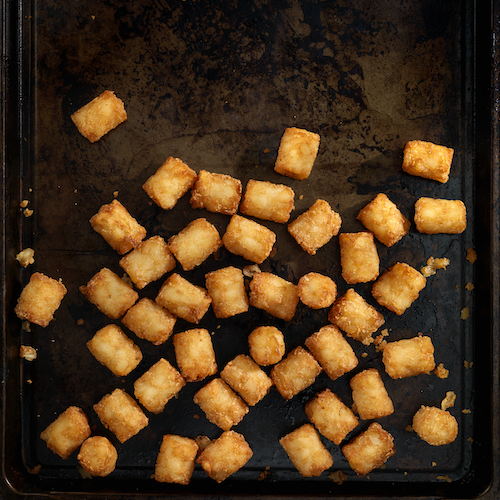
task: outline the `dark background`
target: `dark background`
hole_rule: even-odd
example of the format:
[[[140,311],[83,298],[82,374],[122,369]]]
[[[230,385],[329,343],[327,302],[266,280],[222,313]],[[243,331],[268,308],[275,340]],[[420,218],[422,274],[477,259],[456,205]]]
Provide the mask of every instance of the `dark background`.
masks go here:
[[[489,151],[477,132],[478,101],[475,69],[473,10],[468,2],[279,1],[275,2],[141,1],[123,5],[118,2],[54,2],[47,0],[20,9],[22,51],[15,52],[20,73],[19,156],[13,163],[7,180],[5,258],[9,291],[5,295],[5,382],[18,410],[15,433],[6,440],[16,444],[15,466],[4,477],[27,493],[52,491],[199,495],[366,495],[370,494],[460,496],[481,493],[490,482],[491,403],[488,396],[492,365],[487,358],[492,314],[486,299],[493,267],[488,259],[491,198],[487,162],[478,163],[478,150]],[[118,386],[133,394],[133,382],[162,356],[175,364],[171,340],[157,347],[130,334],[145,355],[143,361],[126,379],[117,378],[94,359],[84,344],[109,321],[77,291],[105,265],[121,275],[118,256],[90,226],[88,219],[118,191],[118,198],[146,229],[167,239],[198,217],[206,217],[223,235],[229,217],[190,208],[187,194],[171,212],[153,205],[141,186],[169,156],[179,157],[194,169],[230,174],[245,183],[252,178],[290,185],[296,194],[292,220],[321,197],[342,215],[342,232],[363,230],[355,215],[380,192],[386,193],[412,222],[414,201],[422,196],[464,200],[468,211],[468,229],[461,235],[420,235],[412,224],[410,233],[390,249],[377,243],[382,270],[403,261],[420,270],[430,256],[450,258],[449,268],[432,276],[412,307],[401,318],[377,305],[370,294],[371,283],[353,287],[385,316],[390,341],[423,333],[432,337],[436,361],[451,371],[444,381],[432,374],[392,381],[384,372],[380,352],[349,339],[360,361],[356,370],[333,382],[322,373],[310,388],[286,403],[274,388],[234,429],[244,435],[255,453],[245,467],[219,487],[197,466],[189,489],[159,484],[150,479],[163,433],[216,437],[222,431],[208,422],[191,398],[204,382],[188,384],[160,415],[148,414],[151,424],[123,446],[104,428],[91,407]],[[378,421],[395,437],[396,455],[366,478],[357,478],[337,446],[323,438],[335,461],[331,471],[341,470],[349,476],[341,487],[330,482],[326,472],[319,478],[301,479],[277,439],[307,421],[303,406],[316,392],[328,386],[350,405],[349,377],[367,367],[378,367],[395,406],[395,413]],[[71,404],[86,411],[95,434],[105,434],[117,445],[119,457],[116,471],[106,479],[81,480],[75,453],[66,462],[48,450],[38,434]],[[256,325],[272,324],[284,331],[287,353],[326,323],[328,310],[313,311],[299,304],[295,318],[287,324],[255,309],[234,318],[218,321],[210,310],[199,325],[212,331],[219,370],[238,353],[248,353],[247,336]],[[337,237],[311,257],[301,250],[282,224],[260,221],[277,233],[276,253],[259,267],[296,283],[305,272],[318,271],[334,278],[341,296],[349,287],[341,278]],[[44,329],[32,325],[31,333],[22,331],[13,310],[17,297],[34,270],[62,280],[69,291],[52,323]],[[321,134],[319,153],[310,178],[300,182],[276,174],[273,169],[281,134],[291,125]],[[129,119],[93,145],[81,137],[69,115],[108,88],[124,101]],[[452,445],[433,448],[405,429],[421,404],[439,406],[447,391],[454,391],[458,398],[451,412],[459,422],[459,436]],[[455,148],[450,180],[445,185],[405,174],[401,169],[403,145],[416,138]],[[205,272],[228,265],[244,266],[247,262],[223,250],[191,272],[175,271],[203,287]],[[14,254],[28,246],[35,248],[35,265],[20,271]],[[38,360],[29,364],[16,358],[20,342],[38,348]],[[466,261],[466,249],[475,246],[482,258],[477,266]],[[18,204],[27,198],[35,214],[24,219]],[[163,279],[139,292],[154,299]],[[194,327],[179,319],[175,332]],[[460,320],[461,308],[470,308],[471,318]],[[349,439],[369,425],[363,421]],[[37,476],[25,471],[41,464]],[[467,282],[475,283],[474,292],[464,290]],[[5,425],[16,419],[7,411]],[[271,474],[257,481],[267,466]]]

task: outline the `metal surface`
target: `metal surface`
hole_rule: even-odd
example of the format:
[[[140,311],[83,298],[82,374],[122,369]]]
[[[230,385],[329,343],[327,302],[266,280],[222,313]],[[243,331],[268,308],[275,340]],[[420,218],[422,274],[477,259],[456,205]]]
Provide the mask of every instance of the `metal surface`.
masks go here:
[[[498,66],[489,71],[491,37],[492,16],[487,4],[477,8],[470,2],[315,1],[243,2],[178,1],[104,2],[4,2],[3,147],[4,168],[3,233],[3,404],[2,493],[8,498],[54,493],[61,497],[160,496],[308,496],[466,498],[497,494],[498,418],[498,304],[498,241],[498,126],[491,132],[492,118],[498,118],[498,94],[490,93],[492,81],[498,82]],[[118,191],[118,198],[149,232],[168,238],[197,217],[207,217],[223,235],[229,217],[191,209],[187,195],[168,213],[153,204],[140,186],[169,156],[180,157],[192,168],[231,174],[245,183],[252,178],[287,184],[296,191],[294,218],[321,197],[342,215],[342,232],[363,230],[356,213],[380,192],[386,193],[412,221],[414,201],[422,196],[465,200],[469,226],[463,235],[420,235],[415,228],[393,248],[377,245],[383,270],[401,260],[419,269],[430,256],[450,258],[451,266],[432,277],[414,305],[401,318],[378,306],[370,296],[371,283],[353,287],[384,314],[391,341],[428,333],[435,344],[436,360],[451,371],[444,381],[432,375],[393,381],[385,374],[379,352],[349,339],[360,360],[357,370],[378,367],[395,406],[395,413],[378,421],[395,437],[396,455],[382,468],[358,479],[336,445],[324,440],[335,461],[331,471],[342,470],[349,478],[340,486],[329,481],[327,472],[315,479],[301,479],[277,439],[307,421],[303,406],[320,388],[329,387],[350,404],[349,374],[333,382],[321,373],[314,385],[286,403],[274,388],[234,429],[244,435],[255,453],[243,469],[218,486],[197,466],[189,488],[158,484],[151,477],[163,433],[217,437],[221,430],[208,422],[191,397],[204,383],[189,383],[159,416],[150,414],[150,426],[122,446],[101,424],[91,406],[117,386],[133,394],[133,382],[162,356],[175,364],[171,341],[156,347],[131,335],[142,351],[145,359],[127,378],[117,378],[94,359],[84,344],[109,321],[77,291],[104,265],[121,274],[118,256],[90,226],[87,220]],[[105,434],[118,446],[117,470],[106,479],[82,479],[74,453],[66,462],[48,450],[38,434],[69,405],[81,406],[89,416],[94,434]],[[217,320],[210,309],[200,325],[212,331],[219,369],[237,354],[248,352],[247,337],[254,325],[273,324],[284,331],[288,352],[326,323],[328,310],[313,311],[300,304],[293,320],[287,324],[257,310],[227,320]],[[337,283],[340,296],[350,287],[341,279],[337,237],[312,257],[301,250],[282,225],[263,222],[277,234],[276,253],[260,267],[295,282],[309,270],[329,274]],[[18,295],[34,270],[62,279],[69,291],[50,326],[25,332],[13,312]],[[273,167],[282,132],[291,125],[320,133],[320,151],[310,178],[301,182],[275,174]],[[129,119],[94,145],[80,136],[70,119],[70,114],[108,88],[124,100]],[[420,404],[439,406],[447,391],[455,391],[458,400],[450,411],[459,421],[460,435],[452,445],[432,448],[405,429]],[[444,185],[405,174],[401,171],[402,151],[407,140],[429,140],[455,149],[450,181]],[[205,272],[227,265],[243,266],[246,262],[222,250],[199,268],[181,275],[203,286]],[[29,246],[35,249],[35,264],[22,271],[15,260],[16,252]],[[36,346],[39,358],[30,365],[17,357],[20,343]],[[18,204],[27,198],[34,215],[25,219]],[[139,292],[154,299],[162,280]],[[479,260],[473,265],[465,259],[468,247],[475,247]],[[470,319],[459,318],[463,307],[470,308]],[[178,320],[175,332],[193,327]],[[467,282],[475,284],[474,292],[464,289]],[[352,436],[368,425],[363,421]]]

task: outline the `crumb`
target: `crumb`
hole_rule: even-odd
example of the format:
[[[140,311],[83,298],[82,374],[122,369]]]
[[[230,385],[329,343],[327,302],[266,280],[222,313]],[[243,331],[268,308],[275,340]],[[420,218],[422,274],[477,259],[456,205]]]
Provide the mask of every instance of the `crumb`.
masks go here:
[[[31,332],[30,323],[29,321],[24,321],[21,326],[23,331],[25,331],[29,333]]]
[[[78,191],[78,190],[76,187],[74,190],[75,195],[77,193]]]
[[[469,308],[467,307],[465,307],[461,310],[460,317],[463,321],[464,320],[468,319],[470,314],[469,313]]]
[[[24,216],[26,217],[30,217],[33,213],[34,211],[30,209],[26,208],[25,208],[23,212]]]
[[[212,442],[210,438],[208,436],[200,435],[198,436],[197,436],[195,440],[198,445],[199,449],[199,454]]]
[[[199,414],[195,414],[194,413],[193,418],[198,419],[200,418],[200,415]]]
[[[432,462],[432,467],[436,467],[437,463],[436,462]]]
[[[389,333],[388,329],[385,329],[381,331],[380,335],[379,335],[373,339],[373,343],[375,344],[377,352],[381,352],[387,344],[387,341],[383,338],[388,336],[390,334]]]
[[[376,352],[382,352],[387,344],[387,342],[386,340],[382,340],[380,336],[377,336],[374,341],[376,348]]]
[[[23,200],[20,204],[20,206],[19,204],[20,208],[26,208],[28,205],[29,201],[27,200]]]
[[[474,290],[474,285],[472,283],[468,282],[465,286],[465,288],[467,291],[471,291]]]
[[[469,362],[465,360],[464,359],[464,363],[463,363],[465,368],[468,369],[469,367]]]
[[[441,379],[445,379],[447,378],[449,374],[449,370],[445,368],[444,367],[443,363],[440,363],[435,369],[433,372],[437,377]]]
[[[20,357],[25,359],[28,361],[32,361],[36,359],[37,357],[37,350],[33,348],[34,347],[21,345],[20,350]]]
[[[91,19],[94,20],[95,20],[96,16],[95,18],[95,15],[91,15]]]
[[[447,391],[446,396],[441,403],[441,408],[442,410],[446,410],[451,407],[453,407],[456,399],[456,394],[452,391]]]
[[[76,323],[78,326],[82,326],[84,324],[84,320],[80,318],[81,319],[78,319]]]
[[[265,148],[264,151],[265,155],[266,154],[270,153],[270,149],[269,148]]]
[[[475,263],[477,259],[477,255],[476,251],[472,248],[468,248],[467,251],[466,256],[466,260],[473,264]]]
[[[471,437],[469,437],[468,436],[467,441],[473,443],[474,441],[475,440]]]
[[[462,412],[464,414],[470,414],[471,412],[471,410],[469,409],[463,409]]]
[[[407,476],[408,472],[405,471],[404,474],[404,476]]]
[[[364,352],[363,352],[361,356],[364,358],[366,358],[368,355],[368,353]]]
[[[302,195],[300,195],[299,198],[299,200],[302,200],[304,196]]]
[[[113,194],[114,198],[117,198],[119,193],[118,191],[114,191]]]
[[[427,261],[427,265],[421,268],[421,272],[426,278],[435,274],[437,269],[446,269],[446,266],[450,264],[450,260],[446,258],[438,258],[430,257]]]
[[[443,475],[445,476],[436,476],[437,479],[447,481],[445,482],[451,483],[451,480],[448,475]]]
[[[347,475],[340,470],[336,470],[338,471],[332,472],[328,475],[328,479],[333,482],[339,485],[343,484],[343,482],[347,479]]]
[[[372,345],[371,344],[375,341],[373,337],[369,336],[362,340],[362,343],[366,346]]]
[[[42,466],[39,464],[32,468],[26,466],[27,471],[31,474],[35,474],[35,475],[39,473],[41,469]]]
[[[81,467],[78,467],[78,470],[80,474],[83,479],[91,479],[93,478],[92,474],[86,471]]]
[[[405,431],[409,432],[413,432],[413,428],[412,425],[408,424],[410,425],[408,425],[405,427]]]
[[[26,268],[29,265],[34,263],[34,250],[30,248],[26,248],[20,252],[16,255],[16,258],[22,267]]]
[[[124,273],[122,277],[122,280],[126,283],[132,286],[134,285],[133,281],[132,280],[128,274]]]
[[[244,276],[251,278],[252,278],[257,274],[261,272],[260,267],[256,264],[252,264],[254,265],[248,265],[243,268],[243,272]]]
[[[266,466],[264,470],[265,471],[261,471],[258,477],[258,481],[261,481],[265,479],[271,474],[270,467],[268,466]]]
[[[32,384],[32,380],[31,379],[27,379],[27,381],[25,381],[29,384]]]

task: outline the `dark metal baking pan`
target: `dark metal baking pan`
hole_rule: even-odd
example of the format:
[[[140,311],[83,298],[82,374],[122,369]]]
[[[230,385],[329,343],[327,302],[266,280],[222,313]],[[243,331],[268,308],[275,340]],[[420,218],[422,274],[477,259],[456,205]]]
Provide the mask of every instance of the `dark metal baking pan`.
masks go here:
[[[312,1],[241,2],[181,1],[94,2],[3,1],[2,132],[2,304],[1,493],[6,499],[54,496],[63,498],[248,497],[350,497],[497,498],[499,441],[498,346],[498,6],[488,2]],[[166,432],[214,438],[221,432],[206,420],[191,399],[201,383],[188,384],[160,415],[150,415],[150,426],[122,446],[103,428],[91,406],[117,386],[131,393],[134,380],[162,356],[175,363],[171,342],[156,347],[133,337],[144,353],[143,363],[126,378],[116,378],[90,355],[84,343],[108,321],[77,290],[104,266],[120,272],[117,255],[90,227],[88,219],[118,191],[118,198],[149,232],[169,238],[195,217],[207,217],[223,234],[229,218],[190,208],[187,196],[169,213],[152,204],[140,186],[169,156],[180,157],[194,169],[231,174],[245,183],[252,178],[287,184],[296,192],[294,218],[321,197],[342,215],[342,231],[362,230],[355,214],[379,192],[385,192],[411,220],[415,200],[422,196],[463,199],[468,211],[468,228],[462,235],[420,235],[415,228],[393,248],[378,245],[382,270],[401,260],[419,269],[429,257],[449,257],[451,264],[431,278],[415,304],[401,317],[382,309],[371,297],[369,284],[354,287],[384,314],[391,341],[422,333],[432,336],[438,362],[451,371],[447,379],[427,375],[393,381],[384,373],[380,353],[351,340],[360,361],[357,370],[378,367],[397,411],[379,421],[395,438],[396,454],[381,468],[360,479],[349,467],[339,448],[324,440],[335,461],[331,471],[342,470],[348,477],[340,486],[328,479],[328,471],[318,478],[302,479],[278,443],[278,438],[307,421],[303,404],[325,386],[350,402],[349,374],[334,382],[321,373],[313,386],[286,403],[275,389],[234,428],[245,436],[255,454],[242,470],[217,486],[197,465],[189,487],[160,484],[151,479],[161,438]],[[83,478],[74,453],[66,462],[48,450],[38,435],[54,418],[71,404],[85,409],[95,434],[105,433],[118,447],[117,469],[107,478]],[[210,310],[200,325],[212,331],[219,367],[247,348],[247,337],[254,325],[273,324],[285,331],[288,352],[327,322],[327,310],[313,311],[300,304],[294,319],[286,324],[256,309],[231,319],[217,320]],[[349,287],[341,279],[337,238],[311,257],[301,250],[282,225],[264,223],[278,234],[276,253],[260,267],[295,282],[310,269],[333,276],[342,295]],[[34,270],[63,280],[69,291],[50,326],[24,331],[13,311],[19,294]],[[291,125],[320,133],[320,151],[310,178],[299,182],[277,175],[273,169],[281,134]],[[69,115],[107,88],[124,100],[129,120],[92,145],[75,129]],[[421,404],[438,406],[448,390],[458,396],[451,411],[459,423],[459,438],[449,446],[431,447],[405,429]],[[428,140],[455,149],[450,181],[443,185],[401,172],[404,143],[414,139]],[[207,271],[227,263],[242,266],[245,262],[222,250],[198,269],[182,274],[201,285]],[[14,257],[24,247],[35,248],[35,264],[22,270]],[[18,358],[21,343],[36,347],[39,356],[32,364]],[[34,215],[25,218],[18,204],[27,198]],[[466,260],[467,248],[475,248],[478,258],[474,265]],[[154,298],[162,280],[140,293]],[[192,327],[179,320],[176,332]],[[461,320],[461,310],[468,307],[470,318]]]

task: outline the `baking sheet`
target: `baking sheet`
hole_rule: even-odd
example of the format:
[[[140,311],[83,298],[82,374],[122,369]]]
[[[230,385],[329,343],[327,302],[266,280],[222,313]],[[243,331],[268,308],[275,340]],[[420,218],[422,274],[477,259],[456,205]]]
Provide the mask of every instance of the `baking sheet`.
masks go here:
[[[74,495],[292,496],[388,496],[430,496],[466,498],[491,495],[496,484],[493,470],[497,398],[492,400],[495,342],[491,346],[496,310],[489,298],[498,277],[489,236],[496,220],[491,143],[484,136],[491,114],[488,74],[474,56],[474,43],[489,45],[471,21],[489,21],[489,14],[466,2],[396,4],[392,2],[202,2],[70,3],[43,2],[4,5],[7,32],[12,35],[4,89],[4,104],[10,120],[4,127],[4,232],[3,493],[12,496],[57,492]],[[191,397],[204,383],[189,383],[161,415],[148,414],[150,425],[122,446],[102,426],[91,406],[118,386],[133,394],[133,382],[162,356],[175,364],[171,341],[156,347],[132,336],[143,352],[144,360],[126,379],[116,378],[90,355],[84,344],[108,321],[77,290],[105,265],[121,274],[117,256],[91,228],[87,220],[118,191],[118,198],[149,232],[168,238],[197,217],[206,217],[223,234],[229,218],[190,208],[187,196],[169,213],[152,204],[140,186],[169,156],[180,157],[194,169],[231,174],[245,183],[252,178],[287,184],[296,191],[294,218],[321,197],[342,215],[342,232],[363,230],[355,215],[379,192],[385,192],[411,220],[415,200],[421,196],[462,199],[468,208],[468,229],[461,235],[422,236],[414,230],[392,249],[378,244],[382,270],[401,260],[419,269],[430,256],[450,258],[450,267],[430,278],[418,301],[401,318],[379,307],[370,296],[370,284],[353,287],[384,314],[391,341],[414,336],[419,332],[432,336],[437,361],[451,371],[444,381],[432,375],[393,381],[384,372],[380,354],[351,340],[360,362],[356,372],[369,367],[379,368],[395,406],[395,413],[378,421],[395,437],[396,454],[381,468],[360,479],[352,472],[338,447],[324,440],[335,461],[331,471],[342,470],[349,478],[340,486],[329,481],[327,472],[317,479],[302,479],[278,443],[279,438],[307,421],[302,407],[317,392],[327,386],[349,403],[349,374],[333,382],[322,373],[311,387],[286,403],[275,389],[234,428],[245,436],[255,454],[243,469],[218,486],[197,466],[189,488],[160,484],[150,479],[163,433],[217,437],[221,431],[207,421]],[[116,471],[106,479],[83,479],[74,454],[65,462],[48,450],[38,434],[70,404],[82,407],[89,417],[94,433],[108,435],[120,452]],[[254,325],[273,324],[284,331],[288,352],[327,322],[327,310],[313,311],[300,304],[293,320],[287,324],[257,310],[226,320],[217,320],[210,310],[200,325],[212,331],[219,369],[238,353],[247,352],[247,337]],[[265,222],[278,236],[275,255],[260,267],[295,282],[311,269],[334,277],[341,295],[349,288],[341,277],[336,237],[313,257],[302,251],[281,225]],[[23,331],[12,310],[22,288],[34,270],[62,279],[69,292],[50,327]],[[278,176],[272,169],[282,133],[290,125],[318,132],[322,139],[312,175],[304,182]],[[107,88],[125,101],[128,121],[93,145],[80,136],[71,121],[70,114]],[[404,429],[421,404],[438,406],[450,389],[458,396],[452,411],[459,423],[460,433],[454,444],[435,449]],[[451,178],[445,186],[401,172],[402,148],[412,139],[427,140],[455,148]],[[202,286],[207,271],[230,264],[240,267],[246,263],[222,250],[199,268],[181,275]],[[21,271],[14,254],[28,246],[35,249],[35,265]],[[20,343],[38,348],[38,359],[31,364],[19,360]],[[18,204],[27,198],[34,215],[24,218]],[[464,257],[471,246],[479,253],[478,263],[472,265]],[[140,292],[154,299],[162,280]],[[193,327],[178,320],[175,332]],[[469,307],[470,319],[460,319],[462,308]],[[475,284],[474,292],[464,289],[467,282]],[[368,425],[363,421],[350,438]]]

